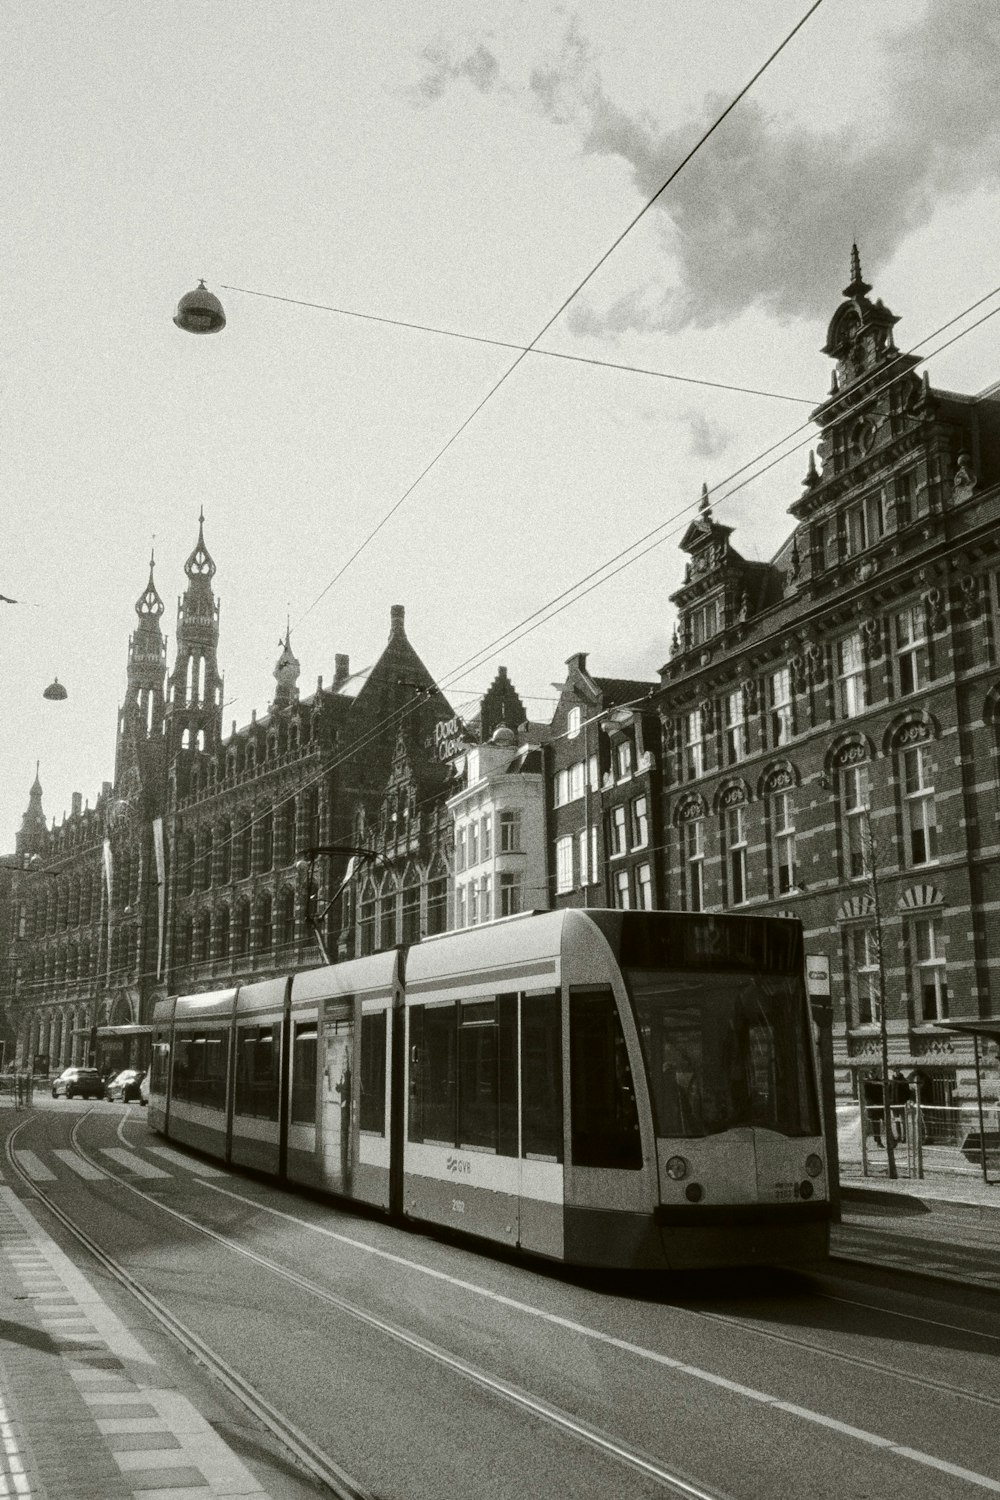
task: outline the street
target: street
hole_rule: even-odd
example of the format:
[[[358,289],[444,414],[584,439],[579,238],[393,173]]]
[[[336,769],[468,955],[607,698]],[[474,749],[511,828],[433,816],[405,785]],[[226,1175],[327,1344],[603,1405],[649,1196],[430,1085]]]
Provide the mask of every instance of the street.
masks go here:
[[[59,1100],[25,1115],[5,1110],[4,1179],[89,1279],[99,1270],[91,1254],[42,1206],[46,1201],[149,1298],[139,1331],[156,1328],[148,1309],[159,1308],[231,1374],[260,1398],[259,1419],[275,1415],[267,1442],[282,1428],[332,1463],[325,1490],[384,1497],[642,1496],[853,1497],[902,1493],[937,1499],[1000,1488],[995,1438],[1000,1307],[989,1290],[911,1286],[888,1270],[858,1278],[834,1265],[813,1278],[777,1272],[678,1279],[583,1274],[511,1259],[402,1229],[223,1170],[171,1148],[149,1132],[140,1108]]]

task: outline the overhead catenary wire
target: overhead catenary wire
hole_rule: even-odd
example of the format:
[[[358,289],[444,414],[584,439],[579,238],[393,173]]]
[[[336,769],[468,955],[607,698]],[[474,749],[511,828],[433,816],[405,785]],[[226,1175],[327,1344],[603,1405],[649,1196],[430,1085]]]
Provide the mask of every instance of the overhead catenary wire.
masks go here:
[[[481,649],[441,675],[432,690],[441,694],[511,645],[530,634],[670,538],[671,530],[700,504],[700,498],[680,506],[663,521],[572,584]],[[427,696],[422,690],[371,726],[362,736],[341,747],[341,752],[286,796],[269,805],[265,817],[321,781],[347,761],[378,741],[387,727],[400,722],[424,702]],[[715,502],[721,504],[813,440],[812,433],[789,448],[784,447],[811,424],[803,423],[707,489],[710,496],[732,484],[733,479],[745,476]],[[894,367],[1000,293],[999,284],[890,360],[879,382],[865,389],[866,401],[886,391],[901,375],[891,373]],[[999,305],[917,360],[918,365],[944,351],[1000,312]],[[242,827],[231,831],[231,841],[260,820],[252,817]],[[177,868],[176,879],[196,864],[197,860]]]
[[[543,357],[578,363],[675,382],[805,405],[815,405],[812,398],[639,366],[631,363],[611,361],[589,356],[519,344],[512,341],[467,333],[278,294],[222,283],[221,289],[255,297],[328,312],[350,318],[442,336]]]
[[[814,0],[807,10],[744,85],[702,133],[666,179],[548,319],[529,344],[520,349],[515,359],[493,384],[485,395],[357,547],[295,623],[297,627],[312,612],[397,512],[422,481],[435,467],[536,346],[561,315],[662,195],[789,44],[824,1]]]

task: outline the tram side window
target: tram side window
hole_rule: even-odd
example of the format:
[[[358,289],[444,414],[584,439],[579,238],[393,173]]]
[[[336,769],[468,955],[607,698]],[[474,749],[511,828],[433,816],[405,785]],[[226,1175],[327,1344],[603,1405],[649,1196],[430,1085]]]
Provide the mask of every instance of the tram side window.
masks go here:
[[[317,1026],[315,1021],[296,1022],[293,1043],[291,1097],[291,1119],[292,1123],[311,1124],[316,1122],[317,1075],[316,1066]]]
[[[280,1028],[275,1024],[270,1026],[238,1027],[237,1043],[235,1112],[240,1115],[272,1120],[278,1119],[279,1092]]]
[[[637,1170],[643,1166],[635,1092],[620,1017],[610,988],[570,991],[570,1033],[572,1160],[575,1166]]]
[[[220,1029],[201,1033],[177,1035],[175,1045],[172,1091],[173,1099],[222,1110],[225,1106],[228,1035]]]
[[[415,1006],[410,1010],[410,1101],[408,1134],[411,1141],[426,1141],[455,1146],[456,1141],[457,1067],[457,1013],[455,1004]]]
[[[385,1135],[386,1040],[387,1011],[362,1014],[361,1033],[360,1085],[361,1090],[359,1124],[361,1130]]]
[[[562,1046],[560,994],[555,991],[544,995],[526,995],[522,1001],[521,1034],[522,1121],[522,1154],[526,1157],[560,1162],[563,1158]]]
[[[166,1093],[169,1069],[170,1051],[169,1040],[164,1036],[158,1035],[154,1041],[152,1050],[150,1074],[150,1091],[160,1094]]]

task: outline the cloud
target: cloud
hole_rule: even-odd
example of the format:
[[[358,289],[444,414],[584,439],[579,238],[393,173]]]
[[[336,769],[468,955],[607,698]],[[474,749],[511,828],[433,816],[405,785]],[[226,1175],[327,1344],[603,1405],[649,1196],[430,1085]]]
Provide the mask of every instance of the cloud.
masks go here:
[[[941,201],[1000,185],[1000,112],[996,108],[996,80],[1000,73],[1000,5],[956,5],[936,0],[903,31],[884,36],[881,54],[869,53],[865,64],[872,71],[872,113],[862,121],[832,129],[771,117],[752,95],[742,101],[651,210],[673,280],[641,287],[598,311],[589,300],[575,304],[567,323],[577,334],[614,334],[723,325],[754,306],[776,319],[824,318],[831,313],[830,257],[842,257],[846,282],[849,241],[856,234],[861,244],[865,273],[871,281],[909,234],[927,222]],[[727,103],[726,96],[706,95],[699,118],[665,130],[646,112],[628,112],[607,95],[591,49],[573,21],[554,60],[535,66],[523,91],[528,104],[555,127],[574,131],[584,154],[617,159],[629,171],[639,201],[651,198]],[[440,89],[471,66],[472,53],[443,74],[440,65],[426,82]]]
[[[729,447],[731,434],[720,425],[694,409],[682,413],[681,420],[688,424],[690,439],[690,452],[693,457],[712,460],[718,457]]]
[[[423,68],[419,80],[408,92],[413,101],[427,106],[441,98],[450,84],[458,79],[466,81],[483,94],[489,93],[497,86],[500,76],[500,66],[496,55],[481,41],[457,57],[444,43],[429,44],[422,53]]]

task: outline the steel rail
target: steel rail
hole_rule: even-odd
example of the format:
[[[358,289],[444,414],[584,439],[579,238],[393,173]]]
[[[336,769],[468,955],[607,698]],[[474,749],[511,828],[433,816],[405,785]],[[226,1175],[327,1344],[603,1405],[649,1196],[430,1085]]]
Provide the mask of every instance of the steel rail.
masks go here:
[[[219,1356],[120,1263],[108,1254],[28,1176],[17,1161],[13,1144],[16,1136],[31,1121],[29,1117],[17,1124],[7,1137],[6,1154],[11,1168],[47,1209],[121,1287],[125,1290],[200,1364],[250,1411],[302,1465],[308,1476],[317,1481],[339,1500],[376,1500],[375,1496],[351,1477],[237,1371]],[[110,1180],[136,1191],[132,1186],[93,1160],[76,1140],[76,1131],[89,1112],[74,1126],[72,1134],[73,1146],[82,1159],[101,1171]],[[152,1204],[158,1201],[147,1194],[139,1194]]]
[[[402,1327],[376,1315],[167,1204],[143,1188],[108,1170],[81,1145],[77,1133],[92,1111],[87,1111],[74,1126],[70,1136],[76,1154],[117,1184],[196,1232],[254,1263],[303,1292],[429,1358],[485,1390],[653,1480],[679,1500],[733,1500],[725,1492],[670,1469],[653,1456],[513,1384],[482,1369]],[[154,1297],[128,1271],[99,1248],[23,1173],[11,1156],[10,1137],[7,1156],[24,1181],[115,1278],[145,1306],[200,1360],[204,1361],[232,1391],[266,1422],[281,1437],[286,1428],[291,1436],[282,1439],[312,1467],[329,1459],[298,1429]],[[363,1488],[342,1488],[353,1483],[334,1465],[336,1484],[325,1479],[337,1496],[350,1500],[374,1500]]]
[[[819,1345],[814,1341],[760,1327],[748,1319],[723,1313],[683,1308],[689,1317],[734,1328],[762,1339],[861,1370],[890,1375],[904,1383],[936,1394],[956,1397],[1000,1411],[1000,1396],[995,1396],[893,1366],[886,1366],[885,1362]],[[185,1224],[232,1247],[289,1277],[298,1277],[299,1273],[288,1271],[229,1240],[177,1210],[151,1199],[167,1212],[175,1215]],[[939,1321],[920,1318],[920,1322],[929,1322],[945,1330],[995,1342],[1000,1336]],[[299,1283],[311,1293],[324,1296],[323,1289],[299,1276]],[[914,1319],[916,1315],[901,1313],[889,1308],[877,1309],[889,1316]],[[141,1188],[117,1178],[132,1191],[145,1198],[151,1196]],[[133,1150],[124,1133],[127,1117],[119,1124],[118,1137]],[[258,1211],[275,1214],[280,1212],[267,1205],[253,1202]],[[94,1165],[98,1165],[84,1152],[74,1137],[74,1147]],[[228,1193],[229,1190],[212,1185],[216,1191]],[[820,1293],[827,1300],[835,1300],[830,1294]],[[850,1305],[851,1299],[841,1298],[845,1303]]]

